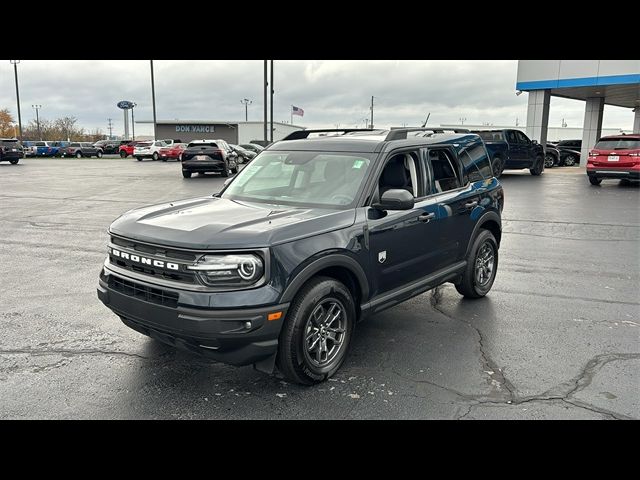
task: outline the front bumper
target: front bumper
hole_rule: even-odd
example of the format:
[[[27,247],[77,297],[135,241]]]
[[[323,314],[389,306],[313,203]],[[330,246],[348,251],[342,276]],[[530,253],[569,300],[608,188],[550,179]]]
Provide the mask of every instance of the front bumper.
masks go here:
[[[276,353],[279,335],[289,304],[227,309],[204,308],[200,305],[211,305],[210,299],[215,293],[190,291],[185,295],[179,290],[131,279],[112,272],[105,268],[100,275],[97,291],[98,298],[119,317],[129,327],[148,336],[181,349],[190,351],[231,365],[248,365],[267,358]],[[268,313],[282,311],[282,315],[278,320],[268,321]]]

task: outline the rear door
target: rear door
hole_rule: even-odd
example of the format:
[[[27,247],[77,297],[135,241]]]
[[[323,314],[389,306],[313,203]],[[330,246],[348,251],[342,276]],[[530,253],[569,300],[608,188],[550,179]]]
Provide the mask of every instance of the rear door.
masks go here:
[[[532,167],[535,161],[537,155],[536,150],[536,146],[525,134],[520,131],[515,131],[515,134],[522,149],[523,155],[523,159],[526,163],[525,167]]]
[[[475,182],[482,179],[470,177],[452,148],[437,147],[428,149],[427,156],[428,167],[433,173],[430,187],[435,196],[438,212],[439,224],[442,231],[440,235],[444,245],[440,259],[438,259],[437,266],[441,268],[464,259],[468,242],[475,224],[473,211],[479,206],[481,191],[476,188]],[[479,161],[486,163],[489,173],[491,169],[489,161],[484,145],[479,141],[460,153],[469,157],[469,163],[473,164]]]
[[[506,140],[508,144],[509,156],[509,166],[516,167],[524,167],[526,160],[526,151],[523,144],[521,144],[516,134],[516,130],[506,130],[504,134]]]

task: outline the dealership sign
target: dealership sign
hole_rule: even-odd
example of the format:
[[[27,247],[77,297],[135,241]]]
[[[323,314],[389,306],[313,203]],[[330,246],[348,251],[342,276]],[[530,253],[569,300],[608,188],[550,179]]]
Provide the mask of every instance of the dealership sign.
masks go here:
[[[214,133],[214,125],[176,125],[175,129],[177,133],[178,132],[183,132],[204,133]]]
[[[117,103],[117,107],[121,109],[129,109],[133,108],[134,105],[133,102],[123,100]]]

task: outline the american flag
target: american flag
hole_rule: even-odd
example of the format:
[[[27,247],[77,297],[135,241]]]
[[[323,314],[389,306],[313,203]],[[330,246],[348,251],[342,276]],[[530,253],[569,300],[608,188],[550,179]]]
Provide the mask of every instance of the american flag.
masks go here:
[[[304,114],[304,110],[298,107],[292,105],[292,115],[296,115],[303,116]]]

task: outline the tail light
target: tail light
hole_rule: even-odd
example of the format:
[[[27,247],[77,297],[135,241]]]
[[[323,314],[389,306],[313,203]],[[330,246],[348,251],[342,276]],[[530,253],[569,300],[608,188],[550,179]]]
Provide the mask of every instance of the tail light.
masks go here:
[[[636,152],[632,153],[627,154],[632,157],[640,157],[640,152]]]
[[[597,157],[599,154],[598,153],[594,151],[590,151],[589,153],[589,157]]]

